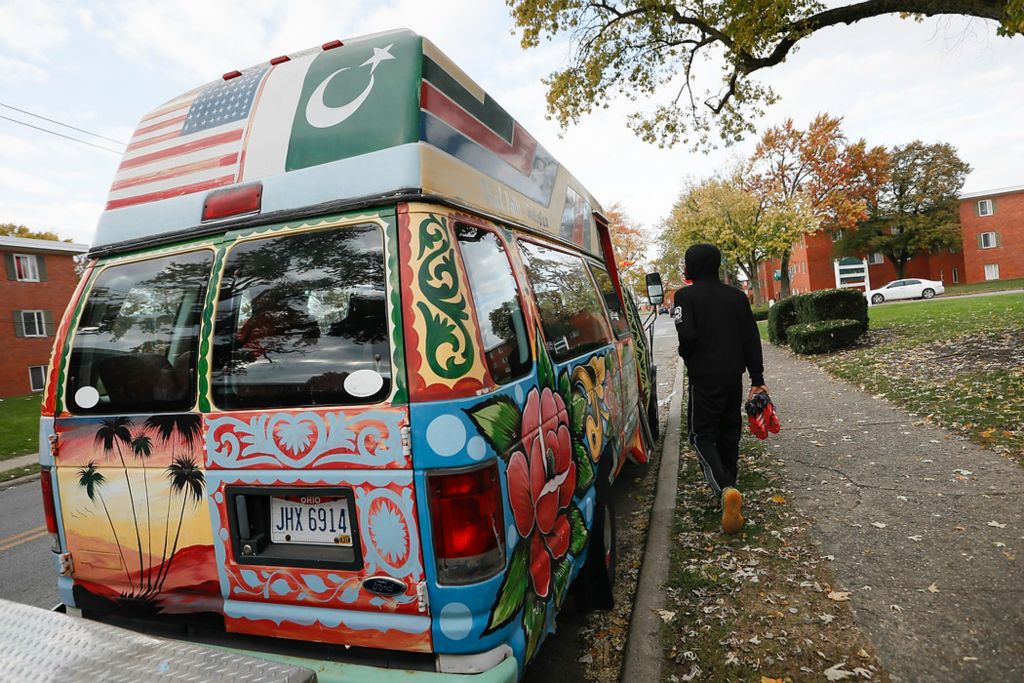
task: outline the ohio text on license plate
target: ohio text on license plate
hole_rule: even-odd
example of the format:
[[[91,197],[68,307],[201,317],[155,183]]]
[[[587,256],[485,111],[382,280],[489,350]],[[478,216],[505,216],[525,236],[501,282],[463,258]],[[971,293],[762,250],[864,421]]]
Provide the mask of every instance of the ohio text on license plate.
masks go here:
[[[348,498],[344,496],[309,496],[270,497],[270,517],[271,539],[273,543],[353,546]]]

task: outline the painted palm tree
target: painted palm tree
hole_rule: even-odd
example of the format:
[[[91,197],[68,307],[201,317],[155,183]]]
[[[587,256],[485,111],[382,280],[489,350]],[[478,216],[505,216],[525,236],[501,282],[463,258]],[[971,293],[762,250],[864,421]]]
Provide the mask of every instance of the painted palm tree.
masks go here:
[[[180,456],[175,458],[173,462],[167,469],[167,476],[170,481],[171,492],[182,496],[182,501],[177,528],[171,552],[164,566],[162,576],[159,576],[156,591],[160,591],[168,575],[178,545],[185,507],[187,502],[191,499],[194,507],[203,500],[205,489],[204,471],[198,467],[194,459],[190,456]]]
[[[140,584],[144,572],[142,544],[131,481],[122,448],[122,444],[130,449],[132,442],[131,428],[135,425],[129,417],[109,417],[101,420],[95,435],[95,443],[101,445],[105,454],[110,454],[116,450],[122,465],[126,480],[135,528],[138,551]]]
[[[101,492],[101,488],[106,482],[105,476],[97,470],[94,461],[90,461],[87,466],[78,470],[78,484],[84,488],[90,501],[94,502],[98,499],[105,513],[114,536],[126,575],[128,579],[129,587],[134,591],[134,586],[111,516]]]
[[[200,415],[190,414],[163,414],[151,416],[145,420],[145,428],[154,430],[164,444],[171,444],[171,454],[174,461],[178,459],[174,449],[174,442],[173,437],[177,434],[178,440],[183,441],[189,453],[193,452],[200,443],[202,436],[202,424]],[[172,496],[168,495],[165,517],[165,535],[161,559],[161,567],[167,560],[171,505]]]
[[[152,525],[150,507],[150,498],[148,486],[148,477],[145,468],[143,468],[144,491],[146,503],[147,523],[147,553],[149,560],[146,579],[146,591],[151,590],[153,586],[152,577]],[[148,435],[140,432],[132,437],[130,445],[134,457],[143,461],[152,455],[152,441]]]

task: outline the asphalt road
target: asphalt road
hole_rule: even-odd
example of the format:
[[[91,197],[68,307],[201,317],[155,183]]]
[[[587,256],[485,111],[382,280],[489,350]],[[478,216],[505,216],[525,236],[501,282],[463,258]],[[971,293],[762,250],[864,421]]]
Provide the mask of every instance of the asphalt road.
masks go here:
[[[53,570],[50,537],[46,532],[41,503],[41,494],[38,480],[33,480],[0,491],[0,598],[45,608],[51,608],[57,604],[56,576]]]

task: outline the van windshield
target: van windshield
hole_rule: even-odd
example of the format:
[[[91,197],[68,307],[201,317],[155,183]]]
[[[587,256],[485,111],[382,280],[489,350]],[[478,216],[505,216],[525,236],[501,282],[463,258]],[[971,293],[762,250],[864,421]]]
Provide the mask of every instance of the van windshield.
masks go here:
[[[195,361],[201,316],[213,257],[212,252],[204,250],[108,267],[100,273],[93,284],[75,333],[69,365],[67,391],[69,411],[79,414],[103,414],[136,412],[183,411],[191,408],[195,400]]]
[[[259,239],[241,243],[228,253],[218,299],[211,378],[214,402],[222,409],[266,408],[365,403],[384,399],[391,387],[383,241],[383,233],[377,226],[359,226]]]

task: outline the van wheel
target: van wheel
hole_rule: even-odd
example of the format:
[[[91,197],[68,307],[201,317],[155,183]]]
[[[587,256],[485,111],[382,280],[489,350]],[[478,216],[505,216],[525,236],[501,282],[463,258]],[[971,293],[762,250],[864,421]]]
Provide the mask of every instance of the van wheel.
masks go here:
[[[579,593],[581,607],[585,610],[609,610],[613,608],[616,564],[616,540],[614,507],[609,497],[606,501],[598,503],[595,510],[594,524],[591,529],[586,561],[581,571]]]
[[[649,401],[647,411],[647,418],[652,440],[656,442],[660,435],[660,423],[658,411],[657,390],[657,372],[656,368],[652,368],[651,375],[651,385]]]

